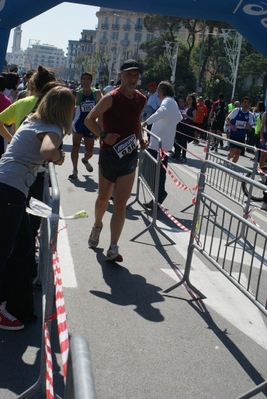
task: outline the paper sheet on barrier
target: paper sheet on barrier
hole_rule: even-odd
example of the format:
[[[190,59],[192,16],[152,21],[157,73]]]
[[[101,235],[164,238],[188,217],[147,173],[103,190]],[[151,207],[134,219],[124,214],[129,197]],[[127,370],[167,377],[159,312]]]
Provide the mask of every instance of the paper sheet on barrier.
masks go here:
[[[85,210],[79,211],[73,214],[73,215],[61,217],[61,216],[56,214],[52,212],[52,208],[43,202],[36,199],[32,197],[30,200],[29,205],[30,206],[26,208],[27,213],[37,216],[45,218],[57,220],[57,219],[72,220],[76,219],[87,218],[88,214]]]

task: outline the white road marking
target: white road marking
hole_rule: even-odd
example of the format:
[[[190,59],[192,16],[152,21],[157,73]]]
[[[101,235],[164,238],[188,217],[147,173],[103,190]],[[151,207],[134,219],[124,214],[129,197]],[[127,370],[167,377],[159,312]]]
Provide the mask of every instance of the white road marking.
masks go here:
[[[260,311],[255,306],[252,302],[217,270],[211,271],[199,258],[195,261],[196,257],[193,257],[193,263],[190,275],[190,280],[193,285],[204,294],[207,298],[203,300],[206,305],[214,310],[237,328],[248,336],[255,342],[267,350],[267,330]],[[187,256],[187,249],[189,241],[189,234],[180,230],[168,228],[162,223],[158,222],[158,226],[171,238],[179,244],[175,245],[176,250],[182,255],[185,260]],[[173,270],[167,269],[160,269],[176,281],[180,281]],[[243,281],[245,281],[245,276],[242,276]],[[181,288],[177,287],[176,290]]]
[[[62,279],[62,283],[63,287],[73,287],[71,288],[77,287],[77,282],[72,255],[71,256],[70,246],[68,238],[68,233],[66,228],[63,227],[67,224],[64,220],[59,220],[59,230],[61,230],[58,236],[58,241],[57,246],[61,271]],[[60,215],[63,216],[63,211],[60,207]]]

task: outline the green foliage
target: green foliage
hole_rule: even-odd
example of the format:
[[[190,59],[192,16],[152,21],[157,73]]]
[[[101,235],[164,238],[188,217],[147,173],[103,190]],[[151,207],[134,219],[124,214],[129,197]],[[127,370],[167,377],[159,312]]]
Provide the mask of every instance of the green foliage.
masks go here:
[[[241,91],[237,92],[239,101],[242,97],[247,96],[251,99],[252,105],[252,106],[256,106],[257,102],[262,101],[264,101],[265,93],[265,89],[261,86],[252,85],[249,89],[243,90],[245,89],[241,89],[239,90]]]
[[[146,53],[148,57],[153,57],[157,59],[158,57],[162,56],[165,52],[165,41],[172,41],[171,36],[169,32],[166,32],[161,35],[157,37],[155,37],[145,42],[140,45],[140,49]]]
[[[259,78],[259,77],[263,79],[264,80],[267,70],[267,59],[263,57],[263,55],[259,53],[253,52],[253,53],[246,55],[240,64],[239,69],[239,75],[243,77],[244,78],[249,74],[250,74],[254,77]]]
[[[142,86],[145,88],[150,81],[155,81],[158,83],[163,80],[169,80],[171,75],[171,71],[167,57],[163,55],[161,55],[155,62],[155,58],[151,57],[147,57],[143,65],[144,69],[144,72],[142,78]]]

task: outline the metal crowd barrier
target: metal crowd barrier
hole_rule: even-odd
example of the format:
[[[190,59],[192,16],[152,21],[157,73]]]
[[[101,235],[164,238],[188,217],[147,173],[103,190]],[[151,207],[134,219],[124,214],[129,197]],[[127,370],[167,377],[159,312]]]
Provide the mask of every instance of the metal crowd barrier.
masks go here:
[[[161,161],[160,151],[162,147],[162,143],[160,138],[148,130],[144,128],[144,129],[149,135],[154,137],[158,141],[157,157],[156,159],[146,150],[140,152],[139,162],[138,167],[137,190],[136,197],[134,201],[127,206],[130,206],[136,202],[138,202],[145,210],[146,208],[143,204],[140,199],[140,195],[141,187],[147,192],[152,199],[153,203],[153,211],[151,223],[142,231],[133,237],[130,241],[133,241],[150,229],[153,228],[155,229],[168,240],[172,244],[176,243],[166,235],[157,225],[158,200],[159,184],[160,175]]]
[[[66,389],[64,399],[96,399],[96,396],[93,376],[90,358],[89,346],[86,340],[82,335],[78,335],[72,337],[70,341],[70,345],[68,361],[68,365],[66,381]]]
[[[205,183],[207,186],[223,195],[230,200],[241,206],[244,219],[248,220],[249,210],[251,205],[252,187],[251,185],[247,195],[244,194],[244,190],[242,180],[236,177],[237,175],[233,175],[225,172],[225,168],[238,172],[238,177],[250,174],[250,179],[254,180],[258,169],[258,162],[257,162],[259,151],[257,148],[241,143],[237,144],[244,149],[249,149],[255,152],[255,160],[251,169],[236,163],[227,160],[215,151],[211,152],[209,147],[209,143],[207,141],[207,145],[205,161],[210,161],[226,167],[222,169],[216,168],[208,168]],[[228,143],[235,143],[235,141],[207,131],[207,134],[215,139],[222,139]],[[237,239],[241,238],[245,240],[244,233],[244,228],[240,231],[240,235]],[[185,212],[194,205],[189,205],[180,212]],[[230,245],[233,242],[229,242]]]
[[[228,198],[244,208],[244,214],[248,209],[250,198],[245,197],[242,187],[242,182],[234,177],[218,169],[209,169],[207,175],[205,183],[215,190],[224,194]],[[237,163],[226,160],[217,153],[215,151],[211,152],[208,145],[207,148],[205,160],[214,162],[220,165],[226,166],[228,169],[232,169],[240,174],[245,176],[249,173],[251,173],[251,179],[254,179],[258,166],[258,162],[254,161],[252,169],[247,168]],[[259,159],[258,158],[259,150],[251,146],[241,143],[237,144],[244,149],[249,149],[255,152],[255,160]],[[235,141],[227,138],[223,138],[228,144],[235,143]],[[209,135],[216,138],[221,138],[221,136],[214,134],[209,132]]]
[[[54,313],[54,279],[52,259],[53,255],[53,247],[55,247],[57,243],[58,221],[59,220],[42,218],[40,232],[39,270],[39,276],[42,286],[42,319],[43,323],[40,368],[40,374],[38,379],[34,385],[18,396],[18,399],[28,398],[36,392],[40,390],[46,393],[46,363],[44,339],[44,321]],[[55,170],[54,164],[50,162],[49,167],[45,174],[44,185],[44,195],[43,202],[51,207],[54,214],[59,214],[60,195]],[[48,323],[49,333],[51,330],[51,320]],[[49,178],[51,185],[51,194],[49,187]],[[56,393],[54,397],[61,399]]]
[[[40,364],[40,372],[37,382],[17,397],[18,399],[29,398],[35,393],[40,390],[46,393],[46,360],[44,340],[44,325],[46,320],[48,325],[49,335],[51,331],[51,320],[47,321],[55,311],[55,301],[54,297],[55,293],[53,265],[53,251],[57,244],[58,224],[58,219],[42,218],[40,232],[40,240],[39,263],[38,279],[41,283],[42,287],[42,322],[43,326],[42,331],[41,357]],[[73,337],[71,341],[65,392],[65,399],[95,399],[94,387],[92,375],[90,367],[90,362],[88,346],[83,337]],[[54,165],[51,161],[45,174],[44,185],[44,193],[43,202],[51,207],[54,214],[59,214],[60,202],[60,193],[55,171]],[[55,393],[55,398],[62,399],[59,395]]]
[[[256,187],[262,191],[266,190],[266,186],[263,185],[213,162],[206,160],[202,167],[199,180],[199,187],[194,212],[193,223],[189,243],[184,275],[181,281],[163,292],[168,292],[185,283],[202,298],[206,297],[190,282],[190,275],[194,250],[198,251],[245,295],[267,317],[267,282],[263,275],[264,268],[267,267],[266,257],[267,243],[267,233],[234,212],[228,207],[224,205],[224,196],[218,201],[205,192],[206,186],[207,173],[210,168],[217,169],[234,177],[240,179],[253,187]],[[243,395],[239,396],[238,399],[245,399],[251,397],[267,388],[267,380]],[[238,238],[242,229],[245,234],[245,238],[251,245],[244,245]],[[194,240],[197,235],[198,240]]]

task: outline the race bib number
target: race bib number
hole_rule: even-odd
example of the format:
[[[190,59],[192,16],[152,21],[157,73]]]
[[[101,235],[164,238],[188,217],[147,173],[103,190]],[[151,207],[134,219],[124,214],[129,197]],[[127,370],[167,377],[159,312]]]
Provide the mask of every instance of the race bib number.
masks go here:
[[[84,101],[86,102],[82,102],[80,105],[81,107],[81,111],[84,112],[88,113],[92,110],[95,105],[95,103],[91,101]]]
[[[245,129],[246,125],[246,121],[241,121],[237,120],[235,125],[237,129]]]
[[[124,139],[115,145],[114,144],[113,148],[119,157],[120,158],[121,158],[126,155],[131,153],[131,152],[137,148],[137,142],[136,137],[134,134]]]

